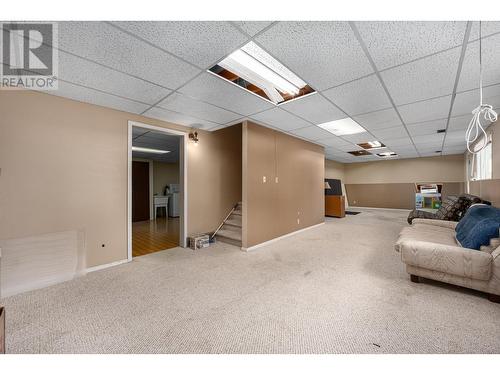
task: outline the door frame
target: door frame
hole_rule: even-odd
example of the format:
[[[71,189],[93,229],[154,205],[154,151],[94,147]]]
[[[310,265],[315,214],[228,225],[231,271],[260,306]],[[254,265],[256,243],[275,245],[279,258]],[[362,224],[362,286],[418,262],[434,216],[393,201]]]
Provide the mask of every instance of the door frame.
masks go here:
[[[127,257],[128,261],[132,261],[132,128],[137,127],[162,132],[173,135],[180,136],[179,164],[180,172],[180,189],[181,195],[179,235],[179,245],[186,248],[187,236],[187,204],[188,200],[187,179],[187,156],[188,132],[180,131],[147,124],[140,122],[128,120],[128,127],[127,166],[127,228]]]

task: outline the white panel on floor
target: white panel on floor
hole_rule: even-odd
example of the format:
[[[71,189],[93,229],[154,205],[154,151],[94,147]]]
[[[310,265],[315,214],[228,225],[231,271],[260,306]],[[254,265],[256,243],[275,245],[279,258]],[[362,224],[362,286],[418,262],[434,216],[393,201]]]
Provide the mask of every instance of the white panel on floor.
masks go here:
[[[257,37],[256,41],[281,62],[314,88],[322,90],[374,73],[348,22],[280,22]]]
[[[0,241],[1,255],[0,273],[1,283],[0,296],[5,297],[24,292],[45,287],[71,279],[84,273],[86,268],[85,261],[86,255],[84,233],[76,230],[68,231]]]

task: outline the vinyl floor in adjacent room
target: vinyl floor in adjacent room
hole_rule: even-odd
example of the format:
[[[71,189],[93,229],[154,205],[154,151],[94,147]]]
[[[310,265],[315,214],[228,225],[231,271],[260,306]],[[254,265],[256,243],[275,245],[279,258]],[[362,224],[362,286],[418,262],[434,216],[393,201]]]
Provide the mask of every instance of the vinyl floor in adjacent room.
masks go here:
[[[149,221],[132,222],[132,253],[133,257],[144,255],[159,251],[177,247],[179,244],[179,218],[174,218],[158,217],[157,219]]]
[[[130,263],[95,272],[66,283],[4,299],[7,315],[7,351],[11,353],[500,353],[500,305],[489,302],[482,293],[429,281],[418,284],[411,283],[393,246],[398,233],[405,224],[406,211],[363,210],[361,214],[340,219],[328,219],[326,224],[247,253],[222,243],[197,251],[177,248],[136,258]]]

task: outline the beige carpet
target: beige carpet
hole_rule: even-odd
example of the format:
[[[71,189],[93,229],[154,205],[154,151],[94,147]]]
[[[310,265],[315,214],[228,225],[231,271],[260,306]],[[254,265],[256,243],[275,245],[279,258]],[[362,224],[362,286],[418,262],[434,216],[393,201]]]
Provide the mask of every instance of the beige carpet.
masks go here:
[[[340,219],[331,219],[324,225],[288,238],[250,253],[244,253],[228,245],[221,244],[196,252],[178,248],[137,258],[131,263],[100,271],[70,282],[4,299],[7,313],[7,350],[11,353],[500,353],[500,305],[489,302],[483,294],[434,282],[411,284],[392,245],[398,233],[405,224],[406,213],[399,211],[365,210],[361,214]]]

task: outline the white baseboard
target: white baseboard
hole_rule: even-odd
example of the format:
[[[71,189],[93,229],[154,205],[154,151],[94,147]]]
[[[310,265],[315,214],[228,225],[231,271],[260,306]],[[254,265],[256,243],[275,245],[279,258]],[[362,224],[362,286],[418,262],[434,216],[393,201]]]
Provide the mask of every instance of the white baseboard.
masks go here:
[[[385,210],[402,211],[411,211],[411,209],[402,209],[392,208],[374,207],[370,207],[352,206],[347,207],[350,209],[361,209],[378,210]]]
[[[86,271],[87,273],[102,270],[111,267],[115,266],[129,262],[129,260],[128,259],[125,259],[121,260],[105,264],[87,268]]]
[[[289,237],[302,232],[322,225],[326,223],[323,223],[325,222],[317,224],[295,231],[284,235],[253,246],[246,248],[242,247],[241,250],[247,252],[252,251],[278,241],[287,237]]]

